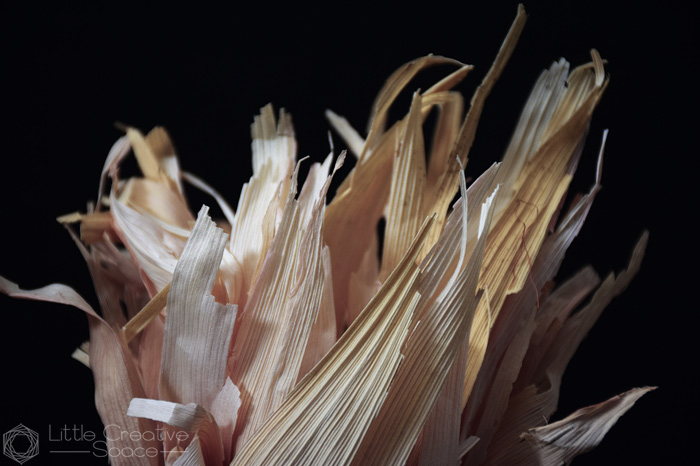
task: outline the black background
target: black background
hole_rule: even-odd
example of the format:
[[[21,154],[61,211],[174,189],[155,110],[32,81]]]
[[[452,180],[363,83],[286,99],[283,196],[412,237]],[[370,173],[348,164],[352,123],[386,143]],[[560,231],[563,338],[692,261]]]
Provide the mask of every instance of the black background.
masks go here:
[[[241,185],[251,174],[249,125],[259,108],[269,102],[293,114],[300,155],[319,160],[328,153],[328,128],[322,112],[328,107],[345,116],[359,130],[364,130],[374,96],[390,73],[405,62],[431,52],[474,64],[476,68],[459,88],[468,97],[488,69],[516,12],[516,2],[492,2],[487,6],[463,2],[457,6],[435,1],[396,9],[372,5],[329,3],[323,7],[261,5],[236,9],[211,8],[200,2],[186,7],[147,7],[127,4],[59,6],[2,3],[1,142],[0,196],[1,210],[0,274],[30,289],[54,282],[67,283],[96,305],[87,269],[67,233],[54,220],[58,215],[84,209],[87,201],[95,199],[100,171],[111,144],[122,134],[114,126],[116,120],[146,130],[164,124],[175,142],[183,168],[210,182],[235,206]],[[636,386],[657,385],[659,389],[645,396],[620,420],[597,449],[576,459],[576,465],[641,464],[677,464],[690,459],[697,433],[693,418],[698,415],[696,304],[689,299],[697,281],[694,188],[697,120],[695,28],[698,20],[685,2],[614,3],[601,1],[526,2],[529,19],[517,49],[486,105],[466,174],[476,176],[502,154],[527,95],[539,72],[562,55],[575,65],[586,62],[593,46],[609,61],[610,85],[596,114],[573,190],[586,191],[593,182],[595,158],[604,128],[610,129],[604,164],[603,188],[580,235],[568,253],[562,277],[589,263],[602,275],[625,268],[633,245],[644,229],[651,230],[650,242],[643,268],[626,293],[612,303],[579,349],[564,378],[558,418]],[[86,318],[80,311],[57,305],[0,298],[1,333],[3,366],[0,429],[4,432],[21,422],[44,435],[49,427],[80,425],[99,433],[102,427],[94,408],[92,376],[89,370],[69,357],[74,348],[87,338]],[[41,464],[61,464],[59,455],[48,455],[48,442],[41,444]],[[189,188],[188,195],[195,208],[209,200]],[[425,89],[437,74],[428,73],[411,87]],[[93,458],[70,456],[71,464],[102,464]],[[397,115],[408,110],[410,91],[397,103]],[[15,464],[1,455],[0,464]],[[336,149],[344,143],[335,136]]]

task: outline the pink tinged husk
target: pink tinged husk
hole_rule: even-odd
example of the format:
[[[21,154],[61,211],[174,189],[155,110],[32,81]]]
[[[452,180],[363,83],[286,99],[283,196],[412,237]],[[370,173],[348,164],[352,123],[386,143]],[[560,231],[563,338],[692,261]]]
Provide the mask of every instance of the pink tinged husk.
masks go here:
[[[550,295],[542,305],[536,317],[535,328],[530,339],[530,345],[522,362],[522,366],[507,403],[507,407],[489,445],[485,464],[499,464],[511,462],[520,457],[527,457],[530,448],[518,441],[520,434],[529,428],[544,424],[556,410],[562,374],[555,368],[547,371],[546,379],[536,382],[532,380],[533,374],[542,358],[550,348],[553,339],[570,313],[579,306],[588,295],[600,282],[598,275],[588,266],[568,280]]]
[[[175,269],[167,301],[167,315],[164,326],[159,387],[159,399],[183,404],[194,403],[211,412],[216,412],[213,408],[226,409],[214,415],[221,424],[222,433],[214,422],[218,444],[211,439],[211,435],[204,438],[200,431],[199,436],[202,446],[205,457],[221,449],[221,458],[231,458],[232,424],[235,420],[238,402],[238,391],[227,378],[226,371],[230,342],[236,317],[236,306],[231,304],[224,305],[216,302],[212,292],[228,236],[207,217],[208,208],[203,207]],[[165,438],[164,451],[171,451],[177,447],[171,438]],[[159,323],[157,319],[149,325],[156,327]],[[229,436],[222,437],[223,432]]]
[[[325,208],[325,196],[330,180],[329,174],[331,159],[330,155],[322,166],[314,164],[297,201],[294,197],[296,193],[297,168],[293,174],[283,216],[240,320],[240,327],[235,340],[230,365],[231,378],[242,390],[242,403],[236,427],[237,449],[241,448],[250,437],[280,405],[294,386],[302,370],[308,370],[320,357],[319,350],[326,351],[330,348],[328,338],[335,335],[334,309],[330,306],[330,291],[323,291],[330,278],[324,269],[323,224],[323,215]],[[310,352],[306,368],[301,367],[307,347]],[[316,332],[311,332],[317,321]]]
[[[217,283],[221,286],[217,286],[214,291],[215,296],[219,302],[224,302],[239,303],[242,298],[242,291],[243,273],[241,264],[235,256],[227,248],[223,250],[223,255],[219,273],[217,277]],[[222,228],[230,230],[235,223],[235,213],[222,196],[212,187],[203,180],[187,172],[183,172],[182,175],[184,180],[211,196],[217,203],[229,225],[219,224]]]
[[[227,377],[225,384],[212,403],[211,412],[219,428],[224,450],[224,456],[227,462],[232,461],[234,454],[234,444],[233,439],[238,414],[241,404],[240,392],[237,386]]]
[[[88,265],[101,307],[103,317],[112,327],[125,329],[126,319],[132,324],[146,303],[150,305],[148,293],[142,282],[138,268],[131,259],[120,252],[113,243],[103,239],[88,248],[81,243],[70,228],[67,229]],[[152,319],[139,335],[133,335],[127,330],[123,331],[124,338],[127,342],[138,369],[145,393],[150,397],[157,397],[163,332],[163,323],[161,319]]]
[[[203,466],[206,464],[202,450],[202,446],[198,435],[195,435],[191,442],[183,452],[173,450],[166,458],[166,465],[179,466]]]
[[[95,384],[95,404],[103,424],[117,426],[124,432],[156,432],[156,424],[150,420],[136,419],[125,415],[131,398],[145,396],[136,367],[121,333],[110,326],[72,289],[64,285],[55,284],[34,290],[22,290],[14,283],[0,276],[0,291],[13,297],[58,303],[74,306],[84,311],[88,317],[90,336],[90,366],[93,372]],[[159,451],[160,444],[148,437],[125,435],[108,435],[107,440],[107,449],[145,449],[154,448]],[[154,466],[159,464],[158,458],[150,458],[145,455],[139,458],[118,455],[111,459],[114,465],[133,465]]]
[[[522,362],[522,366],[517,379],[513,387],[513,394],[517,393],[529,384],[534,383],[535,372],[537,371],[542,360],[551,348],[559,331],[572,312],[577,309],[590,294],[601,282],[600,278],[591,266],[587,266],[565,281],[547,297],[538,310],[535,321],[535,327],[530,338],[529,347]]]
[[[322,249],[321,258],[322,264],[321,269],[323,273],[323,289],[317,317],[316,321],[311,328],[306,347],[297,378],[297,383],[315,366],[337,341],[336,318],[333,299],[333,293],[330,254],[327,245]]]
[[[141,384],[137,369],[121,335],[89,316],[90,338],[90,365],[94,375],[96,407],[105,426],[116,425],[126,432],[156,432],[156,424],[148,420],[131,418],[126,415],[127,406],[132,398],[145,396],[145,392]],[[154,448],[159,450],[159,443],[147,436],[138,436],[138,440],[132,440],[133,436],[120,435],[116,440],[107,438],[108,448],[115,447],[121,451],[125,448]],[[152,458],[141,458],[136,460],[136,464],[158,464],[160,460]],[[134,464],[131,458],[112,458],[112,464]]]
[[[100,305],[102,316],[108,324],[114,327],[122,327],[137,314],[150,300],[148,292],[142,283],[138,267],[131,259],[120,252],[115,245],[103,237],[100,241],[94,243],[88,248],[78,239],[71,228],[67,227],[69,233],[88,266]]]
[[[152,320],[141,333],[138,345],[137,357],[139,370],[142,378],[147,398],[158,399],[159,390],[164,333],[164,323],[162,318],[159,317]]]

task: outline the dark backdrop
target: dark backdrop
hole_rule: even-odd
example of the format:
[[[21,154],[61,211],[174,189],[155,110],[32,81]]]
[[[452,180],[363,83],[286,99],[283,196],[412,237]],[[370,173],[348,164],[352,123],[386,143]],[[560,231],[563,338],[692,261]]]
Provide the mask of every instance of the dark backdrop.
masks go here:
[[[241,185],[251,175],[249,125],[259,108],[269,102],[292,113],[301,155],[318,160],[328,153],[326,107],[346,116],[357,129],[364,130],[373,98],[387,76],[405,61],[430,53],[449,56],[477,66],[460,88],[468,97],[486,72],[516,12],[516,2],[452,5],[435,2],[393,10],[374,5],[328,3],[323,9],[300,6],[224,9],[204,6],[150,8],[123,4],[44,7],[3,3],[0,23],[2,32],[0,201],[2,206],[0,274],[30,289],[57,281],[71,285],[96,306],[89,274],[76,248],[54,217],[83,208],[96,194],[100,170],[111,144],[122,134],[113,126],[117,120],[145,130],[163,124],[173,137],[184,168],[207,180],[235,205]],[[661,388],[643,397],[619,422],[596,450],[575,460],[577,465],[624,464],[677,464],[689,458],[698,429],[690,426],[698,414],[695,315],[698,307],[690,302],[691,282],[697,279],[694,217],[698,210],[689,202],[697,149],[689,143],[697,125],[693,67],[696,18],[685,3],[664,1],[611,6],[604,1],[526,3],[530,18],[516,51],[487,102],[466,172],[475,177],[502,154],[526,97],[539,72],[562,55],[575,65],[586,61],[593,46],[609,61],[610,85],[596,114],[573,189],[586,191],[593,182],[595,158],[604,128],[610,129],[604,165],[603,186],[582,233],[568,254],[563,276],[590,262],[602,275],[625,267],[634,243],[645,228],[651,230],[650,245],[641,271],[625,294],[613,302],[580,348],[564,378],[558,418],[636,386],[657,385]],[[99,433],[102,427],[93,405],[93,385],[90,371],[70,358],[71,351],[88,337],[86,319],[80,311],[61,306],[0,298],[3,365],[0,429],[4,432],[20,422],[40,432],[76,426]],[[95,464],[95,458],[71,456],[71,464]],[[189,189],[194,205],[207,200]],[[397,104],[401,112],[408,109],[409,96]],[[42,455],[42,465],[62,457]],[[15,464],[1,455],[0,464]],[[415,83],[425,89],[429,79]],[[344,144],[335,136],[336,149]]]

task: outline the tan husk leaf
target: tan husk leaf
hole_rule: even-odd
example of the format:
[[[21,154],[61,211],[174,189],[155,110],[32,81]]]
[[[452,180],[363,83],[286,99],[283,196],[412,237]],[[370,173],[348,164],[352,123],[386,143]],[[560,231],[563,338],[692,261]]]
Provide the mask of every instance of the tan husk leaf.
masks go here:
[[[536,461],[543,466],[554,466],[563,464],[569,464],[572,459],[579,454],[590,450],[598,445],[608,431],[626,411],[630,409],[639,398],[657,387],[645,387],[633,389],[610,399],[602,403],[578,410],[563,420],[541,427],[528,430],[522,437],[533,444],[536,451]]]

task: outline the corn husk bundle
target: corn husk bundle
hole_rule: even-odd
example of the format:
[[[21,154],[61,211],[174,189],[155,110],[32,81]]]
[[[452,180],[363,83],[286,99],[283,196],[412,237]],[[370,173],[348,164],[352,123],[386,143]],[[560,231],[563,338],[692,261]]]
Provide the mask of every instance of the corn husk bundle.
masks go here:
[[[132,127],[115,143],[106,160],[96,203],[84,214],[72,214],[58,219],[68,225],[80,222],[80,237],[69,228],[90,269],[100,302],[100,315],[70,288],[57,284],[29,292],[0,277],[0,289],[13,296],[71,304],[87,313],[91,339],[73,354],[94,371],[96,407],[105,425],[131,432],[164,432],[158,437],[139,435],[108,437],[110,452],[139,451],[157,455],[111,455],[113,465],[388,464],[520,464],[559,465],[596,446],[608,430],[650,387],[632,390],[548,424],[556,408],[562,374],[574,351],[608,303],[626,287],[639,268],[648,236],[642,235],[626,271],[601,279],[589,266],[555,287],[554,279],[567,249],[579,231],[600,187],[602,147],[594,187],[564,209],[564,199],[581,153],[591,116],[607,85],[601,58],[594,50],[592,62],[572,70],[563,58],[541,74],[528,100],[505,156],[468,186],[463,174],[484,102],[514,48],[525,19],[522,7],[493,65],[472,98],[465,118],[463,96],[451,90],[472,67],[444,57],[427,56],[404,65],[389,78],[374,103],[366,137],[362,137],[345,119],[329,111],[328,118],[357,160],[329,203],[329,186],[346,155],[312,164],[300,190],[295,143],[290,115],[264,107],[252,126],[253,177],[244,185],[236,210],[203,181],[181,170],[167,131],[157,127],[145,136]],[[455,70],[427,90],[415,92],[407,116],[388,126],[388,107],[418,72],[439,63]],[[195,216],[184,198],[183,181],[209,192],[226,218],[215,223],[204,205]],[[132,151],[144,176],[122,180],[117,168]],[[422,125],[430,111],[438,112],[432,146],[426,150]],[[381,235],[376,227],[383,218],[386,225]]]

